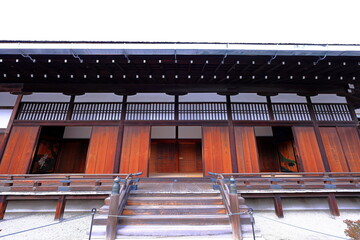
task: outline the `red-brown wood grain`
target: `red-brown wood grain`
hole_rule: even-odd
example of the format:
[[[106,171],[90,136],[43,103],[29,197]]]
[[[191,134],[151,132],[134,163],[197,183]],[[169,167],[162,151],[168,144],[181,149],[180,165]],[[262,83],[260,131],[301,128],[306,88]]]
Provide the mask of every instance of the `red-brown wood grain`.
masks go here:
[[[319,129],[322,140],[328,161],[330,168],[331,172],[348,172],[349,170],[346,160],[337,131],[335,127],[320,127]]]
[[[28,173],[29,167],[31,163],[39,132],[40,126],[30,127],[18,126],[14,126],[11,131],[9,138],[0,166],[0,174],[24,174]]]
[[[337,131],[340,139],[344,154],[346,158],[351,172],[360,172],[360,144],[359,135],[356,128],[352,127],[337,127]]]
[[[255,135],[253,127],[234,127],[235,140],[236,148],[236,153],[238,168],[238,172],[251,173],[255,173],[259,172],[259,160],[258,155]]]
[[[313,127],[293,127],[294,136],[297,146],[299,157],[301,160],[303,171],[308,172],[324,172],[324,167],[318,143],[316,137],[315,132]]]
[[[86,163],[86,168],[85,173],[90,174],[113,173],[114,169],[115,157],[117,143],[118,137],[119,127],[110,127],[101,126],[97,127],[93,127],[89,145]]]
[[[203,145],[202,154],[203,158],[204,168],[205,175],[208,175],[208,172],[225,173],[231,173],[232,171],[230,148],[229,130],[228,127],[202,127],[203,135]]]
[[[59,157],[57,161],[58,163],[55,172],[58,173],[84,173],[85,169],[86,160],[88,147],[89,143],[88,139],[68,139],[62,142]]]
[[[125,126],[124,129],[123,140],[123,144],[120,162],[120,173],[130,173],[143,172],[142,177],[146,177],[148,174],[149,150],[150,146],[150,126]]]

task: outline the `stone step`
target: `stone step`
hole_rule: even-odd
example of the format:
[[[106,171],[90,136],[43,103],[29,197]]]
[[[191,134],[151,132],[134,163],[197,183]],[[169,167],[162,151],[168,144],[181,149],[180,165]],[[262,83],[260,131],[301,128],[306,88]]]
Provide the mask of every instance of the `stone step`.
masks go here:
[[[169,193],[163,192],[152,192],[140,190],[136,190],[131,192],[129,197],[216,197],[220,196],[219,192],[218,191],[210,192],[199,193],[185,192],[180,193],[176,192]]]
[[[223,214],[227,213],[223,205],[162,205],[158,206],[150,205],[135,205],[131,206],[126,206],[122,214],[125,215],[196,215],[200,214],[202,215]]]
[[[117,234],[118,238],[126,236],[151,236],[164,237],[187,236],[200,236],[223,235],[228,235],[228,237],[231,237],[232,231],[231,226],[228,224],[224,225],[177,225],[173,226],[161,225],[143,225],[139,226],[133,225],[117,225]],[[93,226],[92,236],[95,238],[98,237],[104,237],[106,229],[106,226]],[[242,226],[242,234],[243,238],[248,239],[253,239],[252,231],[250,232],[246,231],[247,225]],[[263,239],[258,229],[255,233],[256,240]]]
[[[214,225],[229,224],[229,219],[227,215],[123,215],[118,217],[120,225]],[[94,220],[94,225],[105,225],[108,220],[108,215],[98,215]]]
[[[127,202],[127,205],[222,205],[223,203],[221,197],[137,197],[135,198],[129,198]]]

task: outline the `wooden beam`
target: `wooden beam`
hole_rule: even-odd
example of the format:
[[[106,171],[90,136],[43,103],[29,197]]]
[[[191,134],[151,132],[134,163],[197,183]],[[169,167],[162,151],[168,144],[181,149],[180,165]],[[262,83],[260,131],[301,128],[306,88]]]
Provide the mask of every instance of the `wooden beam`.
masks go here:
[[[232,167],[232,172],[238,172],[238,168],[236,150],[236,143],[234,131],[234,127],[233,123],[232,116],[231,99],[229,95],[227,95],[226,98],[227,113],[229,129],[230,146],[230,150]]]
[[[66,203],[66,197],[67,196],[63,195],[59,197],[58,200],[57,204],[56,209],[54,220],[61,220],[63,217],[65,207]]]
[[[334,216],[340,216],[340,214],[338,206],[335,195],[334,193],[329,193],[328,198],[328,202],[331,214]]]
[[[275,211],[276,215],[280,218],[283,218],[284,217],[282,203],[281,198],[280,196],[275,194],[274,199],[274,203]]]

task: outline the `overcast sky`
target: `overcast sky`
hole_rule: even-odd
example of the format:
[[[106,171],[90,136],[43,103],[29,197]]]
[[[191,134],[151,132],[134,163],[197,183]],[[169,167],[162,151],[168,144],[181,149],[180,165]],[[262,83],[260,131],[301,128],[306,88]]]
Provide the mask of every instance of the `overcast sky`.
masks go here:
[[[0,40],[35,40],[104,41],[154,41],[177,42],[227,42],[250,43],[314,43],[329,44],[333,43],[350,44],[360,44],[360,0],[251,0],[247,1],[213,0],[105,0],[98,1],[66,0],[0,0]]]

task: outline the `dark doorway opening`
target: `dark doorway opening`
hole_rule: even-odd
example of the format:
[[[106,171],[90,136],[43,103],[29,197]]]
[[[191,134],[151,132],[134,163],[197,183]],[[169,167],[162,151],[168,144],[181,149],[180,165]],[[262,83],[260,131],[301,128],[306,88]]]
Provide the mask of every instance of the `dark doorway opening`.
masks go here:
[[[89,139],[64,139],[65,126],[43,126],[41,130],[32,164],[30,173],[36,174],[57,173],[84,173],[85,169],[87,152],[89,143]]]
[[[259,157],[259,164],[261,172],[298,172],[298,167],[294,144],[294,139],[291,127],[272,127],[271,130],[272,133],[267,136],[257,136],[256,139]]]

